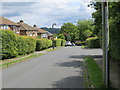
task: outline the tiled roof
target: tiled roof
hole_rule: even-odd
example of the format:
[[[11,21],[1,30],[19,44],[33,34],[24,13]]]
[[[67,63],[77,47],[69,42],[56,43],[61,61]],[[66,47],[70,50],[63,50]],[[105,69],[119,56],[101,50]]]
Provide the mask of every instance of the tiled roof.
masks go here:
[[[18,22],[19,26],[20,26],[20,30],[38,30],[33,27],[23,22]]]
[[[38,33],[47,33],[47,31],[41,29],[36,27],[33,28],[38,30]]]
[[[0,24],[11,25],[18,25],[12,21],[9,20],[5,18],[0,16]]]

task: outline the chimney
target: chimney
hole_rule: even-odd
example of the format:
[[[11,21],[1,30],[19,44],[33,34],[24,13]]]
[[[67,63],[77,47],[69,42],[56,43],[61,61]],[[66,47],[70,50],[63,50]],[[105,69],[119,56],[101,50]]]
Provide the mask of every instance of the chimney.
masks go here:
[[[34,23],[33,27],[37,27]]]
[[[23,23],[23,20],[18,21],[21,23]]]

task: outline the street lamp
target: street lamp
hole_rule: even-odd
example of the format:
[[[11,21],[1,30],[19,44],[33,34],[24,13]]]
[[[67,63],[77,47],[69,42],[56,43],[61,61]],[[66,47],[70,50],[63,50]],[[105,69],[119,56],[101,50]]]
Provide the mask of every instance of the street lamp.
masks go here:
[[[52,31],[54,35],[54,26],[57,24],[55,23],[53,23],[52,26]],[[52,41],[52,45],[54,50],[54,36],[53,36]]]

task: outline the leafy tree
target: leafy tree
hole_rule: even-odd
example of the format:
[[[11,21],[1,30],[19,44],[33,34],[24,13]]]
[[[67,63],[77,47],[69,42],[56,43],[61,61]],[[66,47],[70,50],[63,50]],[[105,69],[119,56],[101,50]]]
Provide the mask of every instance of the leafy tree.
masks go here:
[[[90,20],[83,19],[85,20],[80,20],[77,22],[77,26],[79,31],[79,38],[81,41],[85,41],[86,37],[84,34],[84,32],[86,33],[90,31],[92,34],[94,27],[93,22],[94,21],[90,19]],[[87,31],[88,29],[89,31]],[[85,32],[85,31],[86,31],[87,32]]]
[[[62,34],[58,34],[58,38],[63,39],[65,39],[65,36]]]
[[[89,30],[86,30],[83,34],[86,38],[90,37],[92,34],[93,33]]]
[[[68,37],[66,37],[70,39],[70,36],[71,37],[71,41],[74,42],[78,39],[79,39],[79,33],[78,35],[79,31],[78,28],[76,28],[78,27],[73,24],[68,22],[69,23],[64,23],[63,26],[62,26],[60,31],[58,32],[61,33],[68,33],[66,34],[71,35]]]

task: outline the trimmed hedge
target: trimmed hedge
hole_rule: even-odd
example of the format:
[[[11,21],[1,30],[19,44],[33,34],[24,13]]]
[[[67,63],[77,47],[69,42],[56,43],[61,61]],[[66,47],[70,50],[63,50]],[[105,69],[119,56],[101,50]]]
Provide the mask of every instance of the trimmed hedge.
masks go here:
[[[2,37],[1,35],[2,43],[2,57],[3,59],[10,58],[17,56],[18,54],[17,50],[18,50],[16,46],[17,46],[17,42],[16,44],[17,38],[15,34],[13,34],[15,33],[10,30],[5,31],[7,30],[2,31],[4,30],[0,30]]]
[[[36,44],[36,51],[38,51],[48,48],[52,46],[52,40],[46,39],[37,39]]]
[[[0,30],[2,35],[1,37],[2,41],[2,59],[6,59],[15,57],[19,55],[23,55],[28,54],[35,51],[36,45],[36,40],[30,37],[28,37],[16,36],[14,32],[10,30]]]
[[[85,45],[89,47],[90,48],[99,48],[100,46],[98,37],[91,37],[87,39],[86,40]]]
[[[36,40],[34,38],[25,36],[23,36],[25,37],[19,36],[17,38],[17,46],[18,50],[17,50],[19,55],[23,55],[28,54],[35,51],[36,45]]]
[[[110,42],[109,46],[110,44],[109,49],[109,55],[111,59],[111,60],[115,61],[119,61],[120,63],[120,13],[118,16],[114,18],[110,24]]]
[[[0,53],[1,57],[2,55],[2,60],[11,58],[15,57],[19,55],[23,55],[31,53],[35,51],[35,50],[38,51],[45,49],[46,49],[52,46],[52,40],[46,39],[36,39],[32,37],[24,36],[17,36],[13,31],[9,30],[0,30],[1,37],[0,38],[1,42],[0,42],[2,45],[0,47],[2,49]],[[55,47],[62,46],[64,46],[66,41],[62,39],[56,39],[58,40],[54,40]]]
[[[61,39],[57,39],[53,40],[53,43],[55,47],[58,47],[62,45],[61,43]]]
[[[61,46],[65,46],[66,42],[66,40],[62,39],[61,40]]]

